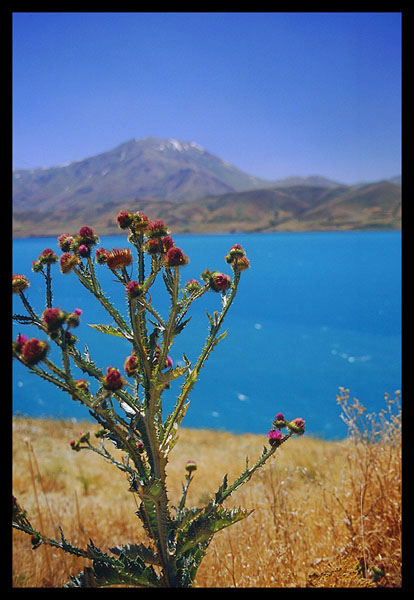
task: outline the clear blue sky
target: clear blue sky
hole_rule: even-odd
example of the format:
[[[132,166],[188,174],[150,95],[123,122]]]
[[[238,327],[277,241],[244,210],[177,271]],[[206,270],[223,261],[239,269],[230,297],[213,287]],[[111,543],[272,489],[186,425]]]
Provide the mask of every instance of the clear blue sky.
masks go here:
[[[151,136],[195,142],[248,173],[271,180],[295,174],[304,175],[319,174],[348,184],[391,177],[401,172],[401,13],[368,13],[271,13],[112,13],[77,13],[17,12],[13,14],[13,168],[32,168],[58,165],[104,152],[130,139]]]

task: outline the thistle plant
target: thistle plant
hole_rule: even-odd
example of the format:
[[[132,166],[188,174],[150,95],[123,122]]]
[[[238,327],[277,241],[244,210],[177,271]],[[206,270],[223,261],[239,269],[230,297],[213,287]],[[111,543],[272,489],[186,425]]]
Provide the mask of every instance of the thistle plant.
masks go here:
[[[46,248],[32,265],[32,270],[45,278],[45,308],[39,314],[28,300],[26,290],[31,283],[25,275],[14,274],[12,283],[13,293],[19,295],[27,314],[12,315],[19,325],[34,325],[40,332],[39,338],[19,334],[13,342],[13,356],[35,375],[49,382],[86,407],[100,428],[93,437],[88,431],[71,441],[67,451],[96,453],[126,476],[130,492],[136,496],[138,509],[136,514],[146,532],[148,543],[116,545],[109,539],[107,552],[99,548],[91,540],[86,548],[78,548],[67,539],[61,529],[58,539],[50,538],[34,528],[17,499],[13,498],[13,527],[31,536],[33,548],[46,544],[93,562],[80,573],[73,575],[65,587],[97,587],[115,584],[139,587],[191,587],[200,564],[215,533],[247,517],[253,511],[242,508],[226,508],[223,503],[274,455],[275,451],[292,436],[304,434],[304,419],[287,420],[281,413],[277,414],[268,433],[268,444],[251,466],[246,458],[245,468],[232,483],[225,474],[219,488],[203,506],[187,508],[186,503],[188,490],[196,475],[197,466],[192,460],[182,467],[185,480],[178,506],[171,505],[168,498],[166,468],[170,453],[178,440],[178,430],[189,406],[189,397],[212,350],[226,337],[227,331],[222,331],[223,322],[236,296],[242,273],[250,266],[244,249],[238,244],[233,245],[224,259],[233,272],[231,276],[218,270],[205,269],[200,278],[181,283],[181,273],[190,260],[175,243],[162,220],[150,221],[143,213],[122,211],[116,216],[119,227],[127,232],[128,248],[108,249],[99,246],[99,239],[91,227],[83,226],[77,235],[63,234],[57,238],[61,256]],[[130,353],[102,369],[93,361],[87,348],[82,353],[79,341],[73,333],[83,317],[82,309],[63,310],[53,304],[51,271],[58,263],[63,274],[76,278],[106,311],[112,323],[90,325],[104,335],[122,337],[130,343]],[[210,291],[218,296],[218,308],[212,315],[208,313],[208,335],[197,359],[192,363],[184,353],[183,362],[174,367],[169,352],[175,339],[190,322],[189,308]],[[124,288],[125,305],[122,312],[114,306],[102,288],[98,275],[99,269],[108,269]],[[169,297],[169,315],[163,317],[155,306],[150,291],[157,277],[162,278]],[[163,412],[162,393],[178,378],[181,383],[174,407],[166,416]],[[61,362],[51,358],[52,346]],[[111,443],[117,448],[116,457],[111,454]]]

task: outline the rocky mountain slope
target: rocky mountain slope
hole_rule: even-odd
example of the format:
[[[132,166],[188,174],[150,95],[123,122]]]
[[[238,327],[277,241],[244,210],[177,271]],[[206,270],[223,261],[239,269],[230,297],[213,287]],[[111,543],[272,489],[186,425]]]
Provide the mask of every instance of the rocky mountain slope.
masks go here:
[[[133,139],[108,152],[83,160],[47,169],[17,170],[13,172],[13,236],[20,237],[57,235],[65,231],[73,232],[86,223],[92,225],[103,235],[119,233],[115,220],[120,209],[141,210],[151,218],[163,218],[176,233],[191,232],[199,233],[233,231],[297,231],[351,229],[399,229],[401,217],[401,184],[386,181],[350,186],[344,185],[319,176],[299,177],[294,176],[273,182],[259,179],[243,172],[203,149],[194,142],[181,142],[170,139],[147,138],[142,140]]]

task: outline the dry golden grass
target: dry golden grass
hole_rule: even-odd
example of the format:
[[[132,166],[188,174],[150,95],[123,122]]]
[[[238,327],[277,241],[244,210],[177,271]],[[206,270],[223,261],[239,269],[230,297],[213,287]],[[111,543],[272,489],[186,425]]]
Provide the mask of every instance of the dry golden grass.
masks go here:
[[[373,587],[380,585],[401,587],[401,450],[399,440],[399,422],[394,419],[391,434],[388,424],[376,444],[358,441],[325,442],[305,436],[292,439],[280,448],[273,459],[253,475],[251,481],[231,496],[226,505],[256,509],[248,518],[216,534],[194,582],[197,587]],[[96,429],[93,424],[62,421],[15,418],[13,422],[13,492],[35,527],[51,537],[58,537],[57,526],[61,526],[66,538],[76,545],[85,547],[90,538],[103,550],[114,544],[145,541],[145,534],[134,512],[137,508],[134,495],[127,491],[128,485],[124,474],[89,451],[73,452],[68,443],[83,431]],[[188,459],[194,459],[199,467],[189,491],[187,505],[200,505],[217,490],[226,472],[230,482],[244,470],[246,455],[253,462],[262,452],[265,436],[233,434],[182,428],[179,443],[171,453],[168,471],[170,504],[178,504],[185,475],[184,466]],[[13,529],[13,587],[59,587],[90,562],[44,545],[32,551],[30,536]],[[361,557],[370,566],[380,562],[384,563],[386,574],[377,584],[359,574],[354,566]]]

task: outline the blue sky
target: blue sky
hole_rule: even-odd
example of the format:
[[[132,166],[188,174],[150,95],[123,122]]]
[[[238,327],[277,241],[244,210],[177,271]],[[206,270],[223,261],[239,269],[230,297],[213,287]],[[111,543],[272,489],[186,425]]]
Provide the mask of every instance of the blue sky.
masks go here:
[[[346,183],[377,180],[401,173],[401,13],[370,13],[271,13],[77,13],[17,12],[13,14],[13,167],[27,169],[57,165],[102,153],[130,139],[152,136],[195,142],[244,171],[263,178],[276,179],[295,174],[302,175],[318,174]]]

